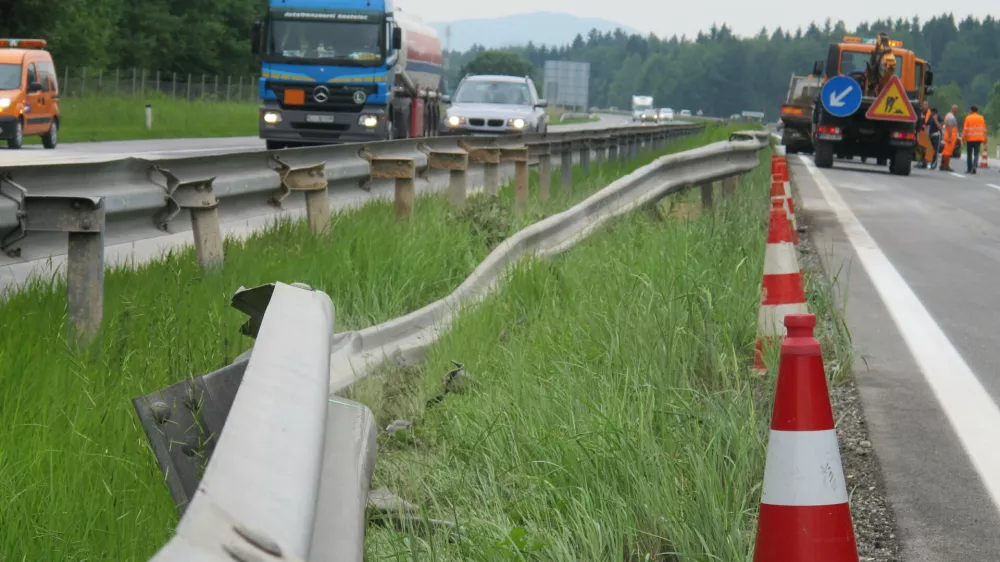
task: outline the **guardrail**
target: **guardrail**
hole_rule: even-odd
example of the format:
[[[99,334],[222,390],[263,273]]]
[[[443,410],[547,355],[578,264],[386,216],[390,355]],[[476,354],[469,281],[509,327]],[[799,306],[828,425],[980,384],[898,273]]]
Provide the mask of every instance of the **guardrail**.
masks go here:
[[[734,193],[738,176],[759,166],[759,152],[770,141],[767,132],[752,131],[734,134],[729,141],[663,157],[618,180],[572,208],[527,227],[497,247],[453,294],[416,312],[364,330],[334,334],[333,307],[327,295],[302,285],[278,283],[236,293],[232,305],[251,316],[241,331],[257,339],[252,349],[228,366],[207,375],[187,380],[133,401],[176,504],[184,513],[175,535],[154,558],[154,562],[254,560],[317,562],[329,560],[362,561],[368,499],[388,509],[384,497],[368,498],[375,457],[375,427],[369,408],[336,395],[386,360],[404,364],[421,360],[426,349],[448,328],[454,315],[493,290],[508,266],[531,252],[546,258],[567,250],[610,220],[692,186],[700,186],[703,207],[713,207],[716,182],[721,181],[723,195]]]
[[[224,266],[222,222],[261,222],[281,214],[306,214],[314,232],[325,230],[330,218],[331,197],[343,198],[361,192],[394,193],[397,219],[411,216],[415,192],[447,186],[449,199],[455,207],[465,203],[469,184],[482,185],[487,192],[496,195],[503,175],[515,177],[515,199],[522,205],[528,198],[528,166],[537,165],[540,175],[539,194],[544,200],[551,191],[552,157],[559,157],[558,189],[571,185],[574,156],[585,169],[593,156],[624,161],[637,155],[641,147],[658,149],[671,139],[701,131],[705,125],[634,126],[530,135],[491,137],[440,137],[167,159],[130,158],[80,163],[38,164],[0,168],[0,252],[0,280],[16,283],[31,276],[39,260],[50,260],[56,269],[65,263],[68,287],[68,308],[76,335],[90,339],[101,324],[105,262],[120,263],[137,257],[136,245],[127,244],[108,259],[105,244],[148,240],[146,257],[193,242],[199,260],[205,269]]]

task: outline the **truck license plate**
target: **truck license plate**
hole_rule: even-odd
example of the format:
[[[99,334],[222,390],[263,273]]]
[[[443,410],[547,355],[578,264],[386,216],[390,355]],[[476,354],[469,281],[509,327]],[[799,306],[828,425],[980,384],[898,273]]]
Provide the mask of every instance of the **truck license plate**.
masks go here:
[[[306,114],[306,121],[310,123],[318,123],[329,124],[335,122],[335,116],[331,115],[326,115]]]

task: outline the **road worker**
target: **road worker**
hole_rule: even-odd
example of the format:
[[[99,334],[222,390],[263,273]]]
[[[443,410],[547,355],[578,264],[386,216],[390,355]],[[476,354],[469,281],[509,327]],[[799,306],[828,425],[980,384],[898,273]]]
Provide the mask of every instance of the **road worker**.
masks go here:
[[[921,117],[918,121],[918,141],[916,147],[916,154],[918,162],[917,168],[926,168],[928,164],[928,149],[931,148],[933,150],[930,144],[929,132],[927,126],[931,114],[928,100],[923,100],[921,107]]]
[[[943,124],[937,108],[931,108],[929,117],[926,125],[929,142],[931,147],[930,164],[930,169],[936,169],[938,161],[937,159],[942,150],[941,142],[941,133],[943,128]]]
[[[943,131],[942,140],[944,145],[942,153],[942,158],[940,170],[948,172],[953,171],[950,167],[950,160],[955,150],[958,140],[958,126],[957,121],[958,105],[952,105],[950,112],[946,115],[943,123],[944,127]]]
[[[987,141],[987,132],[985,120],[982,115],[978,113],[978,108],[975,104],[970,107],[970,114],[967,115],[964,121],[962,131],[962,137],[966,146],[967,174],[976,174],[979,162],[981,148]]]

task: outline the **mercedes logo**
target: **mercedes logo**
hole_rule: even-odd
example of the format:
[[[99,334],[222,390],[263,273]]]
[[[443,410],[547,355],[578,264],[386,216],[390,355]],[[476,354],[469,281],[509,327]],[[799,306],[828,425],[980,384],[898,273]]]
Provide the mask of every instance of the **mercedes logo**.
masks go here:
[[[324,103],[329,99],[330,95],[330,90],[325,86],[321,85],[316,87],[313,91],[313,97],[316,102],[320,103]]]
[[[354,102],[359,105],[364,104],[367,99],[367,93],[361,90],[359,90],[354,92],[353,97]]]

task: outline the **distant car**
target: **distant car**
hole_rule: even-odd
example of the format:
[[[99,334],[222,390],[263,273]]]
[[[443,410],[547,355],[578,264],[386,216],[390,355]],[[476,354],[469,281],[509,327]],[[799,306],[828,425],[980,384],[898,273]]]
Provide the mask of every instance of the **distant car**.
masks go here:
[[[518,133],[547,133],[548,120],[545,110],[547,102],[538,96],[536,87],[531,78],[502,75],[474,75],[464,77],[457,86],[453,96],[442,96],[442,102],[450,105],[443,116],[439,134],[491,136]]]
[[[658,120],[663,121],[674,120],[674,111],[670,108],[660,108],[658,115]]]
[[[692,114],[691,114],[690,110],[684,109],[682,111],[681,109],[680,116],[683,117],[691,117]]]

